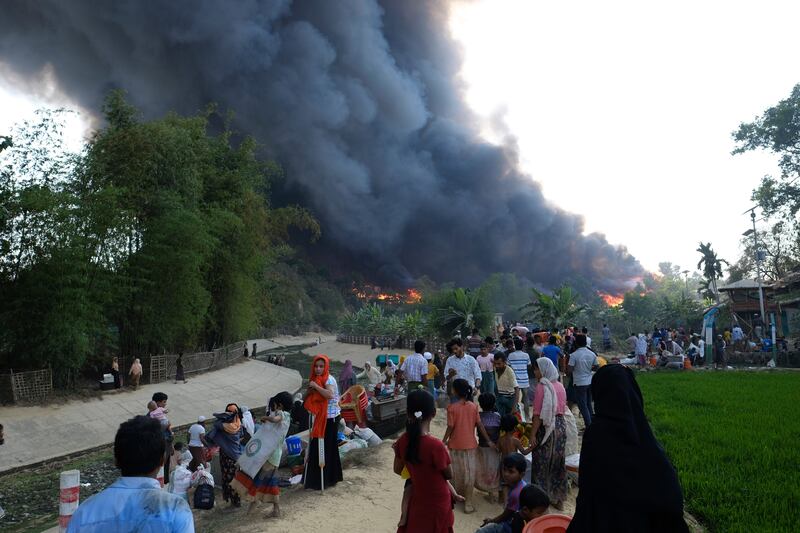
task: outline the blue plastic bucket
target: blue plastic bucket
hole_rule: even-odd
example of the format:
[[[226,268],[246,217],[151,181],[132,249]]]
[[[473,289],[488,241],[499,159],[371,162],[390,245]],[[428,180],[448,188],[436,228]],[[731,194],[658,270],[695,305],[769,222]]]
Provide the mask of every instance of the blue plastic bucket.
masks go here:
[[[302,450],[301,441],[299,437],[295,436],[291,436],[286,438],[287,451],[289,456],[296,456],[300,455]]]

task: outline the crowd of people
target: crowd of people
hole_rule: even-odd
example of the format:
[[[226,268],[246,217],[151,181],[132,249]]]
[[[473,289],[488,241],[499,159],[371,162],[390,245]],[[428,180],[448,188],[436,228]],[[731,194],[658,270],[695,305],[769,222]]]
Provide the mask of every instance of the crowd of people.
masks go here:
[[[398,532],[437,533],[452,532],[456,503],[467,513],[475,512],[475,490],[483,491],[500,504],[497,515],[486,518],[478,533],[521,532],[526,523],[553,508],[562,509],[569,490],[565,459],[570,435],[578,433],[571,407],[578,407],[585,427],[580,463],[580,490],[570,531],[687,531],[682,515],[682,497],[676,474],[644,420],[642,397],[630,370],[621,364],[608,364],[592,350],[588,334],[571,330],[550,332],[546,339],[513,331],[497,341],[474,332],[467,339],[455,338],[446,344],[447,355],[425,351],[425,341],[416,341],[414,352],[396,364],[388,359],[376,368],[367,363],[358,375],[349,361],[336,380],[330,373],[330,360],[323,354],[313,358],[306,391],[299,399],[283,391],[270,399],[267,413],[256,422],[248,408],[230,402],[221,413],[214,413],[210,426],[203,415],[188,429],[186,443],[179,442],[169,421],[168,396],[158,391],[147,405],[147,413],[120,425],[113,450],[122,477],[107,489],[83,503],[72,518],[69,531],[134,531],[134,522],[161,531],[194,531],[189,501],[198,507],[197,486],[215,483],[208,464],[214,454],[220,455],[222,499],[235,508],[249,501],[251,512],[260,503],[272,503],[271,516],[280,516],[278,467],[290,426],[305,419],[309,436],[302,482],[307,490],[327,489],[344,480],[336,435],[341,417],[339,391],[364,379],[378,396],[389,388],[407,393],[407,431],[395,442],[393,470],[405,480]],[[438,399],[446,409],[447,429],[440,439],[430,433]],[[636,505],[608,505],[607,494],[633,495]],[[169,487],[163,492],[156,478],[162,465]],[[253,453],[242,453],[251,439],[258,439],[259,445]],[[665,497],[648,498],[655,490]]]
[[[407,431],[395,444],[394,472],[406,478],[398,532],[442,533],[454,531],[454,505],[463,503],[463,512],[472,513],[475,488],[506,502],[497,516],[487,517],[477,533],[520,533],[526,523],[552,508],[561,509],[569,491],[565,460],[572,406],[577,406],[584,420],[584,439],[580,454],[580,486],[577,509],[568,531],[689,531],[683,519],[683,503],[676,473],[654,438],[644,417],[642,396],[631,371],[622,364],[609,364],[590,349],[591,340],[585,331],[550,332],[546,345],[532,335],[526,338],[516,332],[498,342],[475,331],[465,341],[457,337],[446,344],[447,357],[432,356],[430,364],[441,365],[441,372],[422,376],[425,344],[418,340],[414,352],[393,373],[408,375]],[[431,421],[437,413],[435,399],[423,382],[433,380],[435,393],[446,394],[447,429],[441,440],[430,434]],[[636,507],[607,500],[610,493],[624,498],[635,493]],[[524,435],[518,435],[521,422],[528,420]],[[436,375],[445,376],[440,386],[435,385]],[[667,497],[650,497],[662,491]],[[625,457],[619,457],[616,450],[623,450]]]
[[[337,430],[340,421],[339,390],[336,379],[330,373],[330,362],[326,356],[319,355],[313,358],[306,392],[293,398],[288,392],[281,392],[270,398],[266,414],[256,422],[248,407],[229,402],[223,411],[214,414],[210,426],[205,416],[199,416],[186,433],[186,442],[179,441],[169,419],[168,395],[157,391],[146,405],[147,412],[120,425],[115,438],[114,454],[121,476],[114,484],[81,504],[69,522],[69,532],[114,532],[157,531],[190,533],[195,530],[189,501],[197,508],[213,508],[213,489],[215,482],[210,466],[212,458],[218,455],[221,472],[222,499],[234,508],[240,507],[243,501],[250,502],[250,513],[261,503],[273,504],[268,517],[280,517],[280,492],[278,470],[293,417],[295,430],[309,429],[309,443],[301,481],[306,489],[319,490],[335,486],[343,477],[338,447]],[[258,444],[244,454],[245,448],[252,439]],[[166,490],[162,490],[159,475],[167,482]]]

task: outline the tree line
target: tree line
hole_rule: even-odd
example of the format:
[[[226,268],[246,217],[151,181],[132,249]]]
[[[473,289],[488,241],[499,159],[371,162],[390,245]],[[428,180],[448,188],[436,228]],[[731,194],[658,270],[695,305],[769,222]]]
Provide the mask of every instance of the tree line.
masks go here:
[[[36,121],[24,123],[0,140],[0,318],[0,367],[24,369],[52,366],[57,385],[72,385],[83,368],[101,370],[117,354],[135,356],[209,348],[244,338],[258,329],[277,325],[286,316],[299,322],[319,318],[291,311],[314,297],[298,278],[301,264],[289,242],[290,228],[300,229],[310,240],[321,234],[319,224],[307,210],[294,206],[276,208],[270,204],[270,186],[281,179],[281,168],[273,161],[259,159],[256,140],[236,134],[213,107],[195,116],[168,115],[158,120],[144,121],[118,90],[109,94],[102,110],[106,126],[94,132],[82,152],[70,153],[64,145],[62,111],[40,111]],[[329,306],[334,313],[344,305],[335,290]],[[316,289],[330,292],[332,288],[320,281]]]

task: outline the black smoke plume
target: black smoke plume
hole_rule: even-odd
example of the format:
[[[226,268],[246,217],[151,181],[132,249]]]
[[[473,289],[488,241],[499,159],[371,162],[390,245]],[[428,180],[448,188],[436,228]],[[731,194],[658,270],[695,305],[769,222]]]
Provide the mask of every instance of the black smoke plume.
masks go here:
[[[546,202],[539,185],[520,171],[514,148],[493,146],[480,138],[474,117],[466,107],[458,81],[459,50],[447,32],[448,2],[411,0],[261,1],[166,0],[162,1],[5,0],[0,8],[0,60],[21,76],[34,76],[49,64],[64,92],[90,110],[97,110],[107,90],[121,86],[150,118],[169,110],[192,112],[213,101],[236,112],[238,128],[257,137],[286,168],[289,185],[320,218],[329,243],[352,264],[379,265],[382,273],[403,282],[426,273],[430,278],[474,285],[494,271],[512,271],[538,284],[550,287],[571,276],[586,277],[599,289],[615,293],[629,286],[643,268],[624,248],[610,245],[602,234],[583,235],[583,219]]]

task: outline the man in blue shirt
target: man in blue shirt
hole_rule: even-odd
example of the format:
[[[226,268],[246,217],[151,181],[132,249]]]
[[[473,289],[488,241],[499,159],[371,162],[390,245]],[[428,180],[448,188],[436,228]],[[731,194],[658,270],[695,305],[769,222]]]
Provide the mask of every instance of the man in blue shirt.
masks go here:
[[[163,464],[166,444],[159,420],[143,416],[137,416],[121,424],[117,432],[114,443],[115,462],[121,473],[121,477],[106,489],[90,498],[80,505],[72,517],[67,528],[67,533],[194,533],[193,516],[188,503],[180,497],[162,490],[156,478],[159,470]]]
[[[557,344],[557,338],[551,335],[548,341],[548,345],[542,349],[542,355],[550,359],[555,365],[556,369],[560,369],[559,360],[562,354],[561,348]]]

